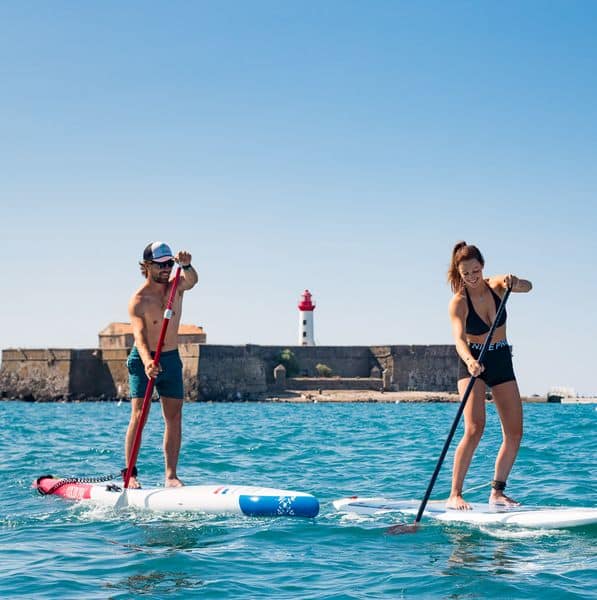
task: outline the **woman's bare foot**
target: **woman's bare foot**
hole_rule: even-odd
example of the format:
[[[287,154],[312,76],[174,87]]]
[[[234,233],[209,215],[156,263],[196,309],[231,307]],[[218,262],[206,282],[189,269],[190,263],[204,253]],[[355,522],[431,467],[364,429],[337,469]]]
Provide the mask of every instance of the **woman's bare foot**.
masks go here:
[[[472,508],[470,504],[465,501],[461,495],[451,495],[446,503],[446,508],[456,510],[471,510]]]
[[[166,478],[165,483],[165,487],[183,487],[184,483],[176,477],[171,477],[173,478]]]
[[[519,506],[521,502],[518,502],[505,495],[502,491],[493,489],[491,493],[489,499],[489,504],[504,506]]]
[[[128,490],[129,489],[140,489],[141,485],[136,478],[137,477],[131,476],[129,480]]]

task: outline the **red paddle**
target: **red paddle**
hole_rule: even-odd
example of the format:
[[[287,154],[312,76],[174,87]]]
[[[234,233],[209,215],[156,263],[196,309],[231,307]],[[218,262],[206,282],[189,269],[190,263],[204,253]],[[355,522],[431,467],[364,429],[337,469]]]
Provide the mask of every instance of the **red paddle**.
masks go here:
[[[144,397],[140,420],[136,432],[132,449],[128,461],[127,468],[124,479],[124,488],[128,488],[129,483],[138,455],[143,427],[149,411],[155,381],[155,377],[151,377],[148,381]],[[153,360],[154,364],[158,366],[165,337],[169,322],[172,316],[172,307],[174,300],[180,277],[180,265],[177,266],[169,297],[164,314],[162,325]]]

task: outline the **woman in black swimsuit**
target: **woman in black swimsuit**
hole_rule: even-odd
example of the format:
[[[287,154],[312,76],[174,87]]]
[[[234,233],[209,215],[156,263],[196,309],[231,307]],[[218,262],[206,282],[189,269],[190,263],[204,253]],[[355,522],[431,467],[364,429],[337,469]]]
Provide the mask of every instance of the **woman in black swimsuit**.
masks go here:
[[[486,385],[492,389],[492,396],[502,424],[503,440],[497,456],[489,501],[495,504],[514,505],[519,504],[504,494],[506,482],[518,452],[523,431],[522,404],[512,365],[510,348],[506,338],[506,312],[501,316],[482,365],[477,360],[504,293],[509,286],[513,292],[529,292],[532,288],[532,282],[516,277],[512,274],[483,278],[484,259],[477,247],[459,241],[454,247],[448,277],[454,295],[450,302],[449,311],[457,352],[459,356],[458,391],[462,397],[472,375],[477,377],[464,411],[464,435],[455,452],[451,493],[447,505],[456,509],[471,509],[470,505],[462,497],[463,483],[475,450],[481,438],[485,424],[485,403]]]

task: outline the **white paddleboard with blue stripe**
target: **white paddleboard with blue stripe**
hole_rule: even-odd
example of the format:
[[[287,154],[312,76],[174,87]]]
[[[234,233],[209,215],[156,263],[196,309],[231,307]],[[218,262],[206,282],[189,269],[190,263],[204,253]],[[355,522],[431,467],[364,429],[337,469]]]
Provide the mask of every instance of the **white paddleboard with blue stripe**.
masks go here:
[[[241,514],[249,516],[270,516],[315,517],[319,511],[319,502],[313,495],[303,492],[265,487],[236,485],[191,485],[180,487],[160,487],[122,490],[120,481],[102,483],[68,482],[54,489],[60,480],[47,475],[38,479],[33,485],[42,493],[50,493],[68,499],[80,501],[91,501],[100,505],[120,508],[128,506],[159,512],[198,512],[212,514]]]
[[[471,503],[472,509],[464,511],[448,509],[445,501],[429,501],[422,516],[446,522],[459,522],[477,525],[504,524],[528,528],[543,528],[550,529],[569,528],[597,524],[597,508],[573,507],[502,506],[478,503]],[[401,513],[407,515],[416,515],[421,501],[413,500],[394,500],[381,497],[366,498],[362,497],[351,497],[334,500],[333,505],[339,512],[372,516],[393,513]]]

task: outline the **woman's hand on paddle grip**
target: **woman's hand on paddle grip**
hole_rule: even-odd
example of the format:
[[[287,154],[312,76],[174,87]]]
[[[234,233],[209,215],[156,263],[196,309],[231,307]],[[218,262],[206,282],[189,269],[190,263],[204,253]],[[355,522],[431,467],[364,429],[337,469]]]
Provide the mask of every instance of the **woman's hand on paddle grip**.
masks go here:
[[[478,377],[484,370],[484,366],[472,357],[470,357],[466,362],[467,367],[470,375],[474,377]]]
[[[516,276],[510,273],[506,275],[505,274],[503,281],[503,285],[505,289],[514,289],[514,287],[518,284],[519,280]]]

